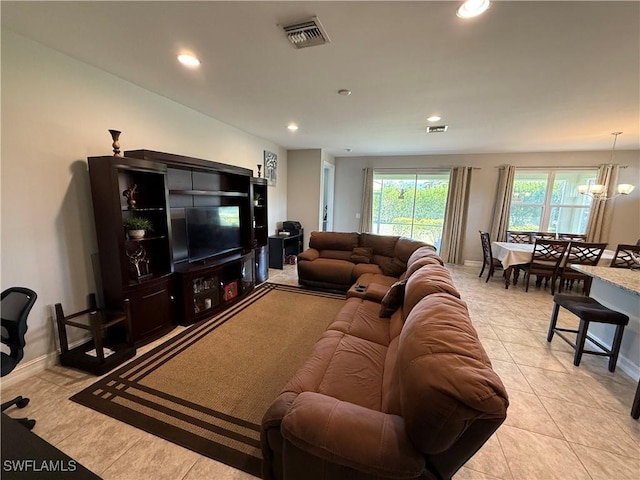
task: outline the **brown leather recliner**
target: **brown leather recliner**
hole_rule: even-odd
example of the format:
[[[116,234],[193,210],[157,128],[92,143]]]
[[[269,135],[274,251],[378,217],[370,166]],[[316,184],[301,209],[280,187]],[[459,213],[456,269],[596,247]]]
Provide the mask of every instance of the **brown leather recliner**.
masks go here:
[[[466,307],[452,283],[447,269],[438,263],[429,262],[407,273],[405,293],[401,305],[390,318],[380,318],[380,303],[366,298],[351,297],[316,344],[310,356],[266,412],[262,424],[263,477],[268,480],[283,479],[320,480],[361,479],[449,479],[486,441],[506,418],[508,398],[503,385],[495,373],[470,321]],[[409,263],[409,267],[421,258],[417,254]]]

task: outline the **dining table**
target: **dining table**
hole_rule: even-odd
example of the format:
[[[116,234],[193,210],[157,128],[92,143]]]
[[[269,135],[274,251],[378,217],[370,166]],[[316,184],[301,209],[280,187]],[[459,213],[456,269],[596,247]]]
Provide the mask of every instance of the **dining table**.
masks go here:
[[[492,242],[492,256],[500,261],[504,269],[505,288],[507,289],[511,283],[511,278],[513,275],[513,285],[517,284],[519,273],[517,266],[521,266],[530,263],[535,244],[523,243],[501,242]],[[615,255],[615,251],[611,250],[605,249],[598,262],[598,266],[609,266]]]

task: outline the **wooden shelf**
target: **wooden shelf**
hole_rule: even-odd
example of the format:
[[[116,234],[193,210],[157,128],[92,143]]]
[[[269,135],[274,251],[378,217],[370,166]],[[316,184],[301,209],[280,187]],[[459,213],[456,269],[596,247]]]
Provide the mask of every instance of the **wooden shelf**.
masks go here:
[[[213,196],[236,197],[248,197],[248,193],[244,192],[223,191],[205,190],[187,190],[173,189],[168,192],[174,195],[181,195],[204,196]]]
[[[166,210],[166,208],[164,207],[156,207],[138,208],[130,209],[132,208],[122,206],[121,209],[122,212],[129,212],[133,213],[138,212],[162,212]]]

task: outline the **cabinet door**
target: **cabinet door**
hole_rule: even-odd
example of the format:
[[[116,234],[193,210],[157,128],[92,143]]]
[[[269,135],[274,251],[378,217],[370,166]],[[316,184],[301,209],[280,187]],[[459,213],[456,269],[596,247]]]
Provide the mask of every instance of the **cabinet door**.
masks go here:
[[[158,337],[167,332],[173,327],[174,292],[169,278],[133,287],[128,292],[131,304],[133,339],[136,344],[145,343]]]
[[[265,282],[268,278],[268,246],[264,246],[254,249],[255,263],[255,283],[258,284]]]

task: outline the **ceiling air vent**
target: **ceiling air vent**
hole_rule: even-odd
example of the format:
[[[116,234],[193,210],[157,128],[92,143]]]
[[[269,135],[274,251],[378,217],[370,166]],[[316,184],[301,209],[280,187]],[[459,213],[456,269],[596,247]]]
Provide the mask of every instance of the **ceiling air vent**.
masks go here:
[[[302,48],[326,44],[330,42],[329,38],[322,25],[317,17],[311,17],[313,18],[303,21],[297,22],[293,24],[282,26],[286,34],[289,41],[297,48]]]
[[[426,129],[426,133],[442,133],[447,131],[448,127],[447,125],[442,125],[438,126],[428,126]]]

